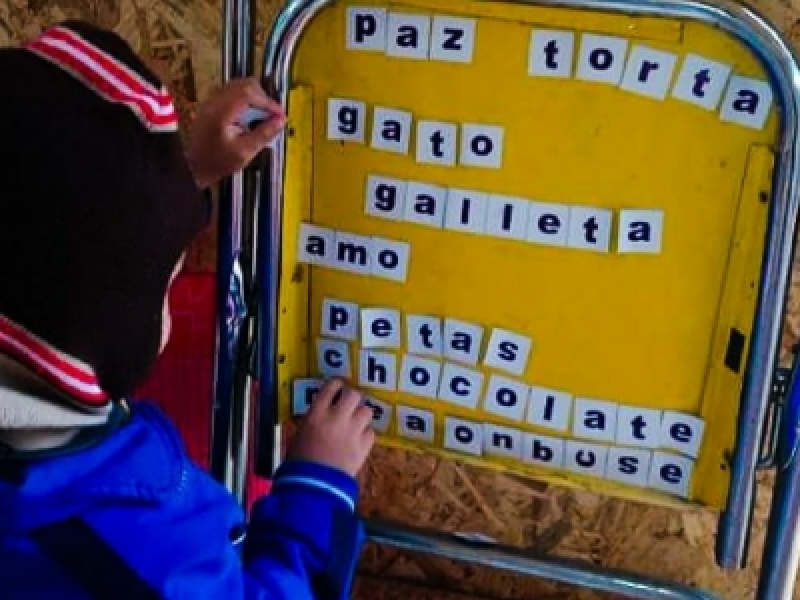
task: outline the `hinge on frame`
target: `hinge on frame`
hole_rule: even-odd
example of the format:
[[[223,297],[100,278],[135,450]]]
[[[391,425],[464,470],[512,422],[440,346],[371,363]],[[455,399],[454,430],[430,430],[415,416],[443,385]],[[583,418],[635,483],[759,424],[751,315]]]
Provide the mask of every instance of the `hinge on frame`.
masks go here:
[[[762,437],[760,458],[756,467],[761,470],[773,468],[777,462],[780,443],[780,435],[785,417],[786,403],[794,367],[776,369],[769,398],[769,402],[765,416],[765,425]],[[798,347],[794,347],[793,352],[793,364],[797,354]]]

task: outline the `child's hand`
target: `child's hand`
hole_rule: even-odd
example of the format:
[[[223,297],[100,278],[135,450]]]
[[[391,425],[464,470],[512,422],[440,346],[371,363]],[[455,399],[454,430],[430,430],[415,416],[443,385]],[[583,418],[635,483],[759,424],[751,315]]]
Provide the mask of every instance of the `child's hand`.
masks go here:
[[[258,80],[254,78],[245,78],[231,81],[201,104],[189,135],[186,156],[198,187],[205,188],[243,169],[284,127],[286,120],[285,114],[279,104],[267,96]],[[240,119],[250,109],[256,109],[267,114],[266,120],[250,131],[240,124]]]
[[[339,469],[355,477],[362,467],[374,443],[374,432],[371,427],[373,413],[372,409],[364,405],[361,394],[355,390],[345,387],[341,380],[331,380],[326,383],[315,397],[304,421],[300,426],[288,449],[287,455],[289,459],[302,460],[322,464]],[[341,390],[340,396],[334,405],[334,399]]]

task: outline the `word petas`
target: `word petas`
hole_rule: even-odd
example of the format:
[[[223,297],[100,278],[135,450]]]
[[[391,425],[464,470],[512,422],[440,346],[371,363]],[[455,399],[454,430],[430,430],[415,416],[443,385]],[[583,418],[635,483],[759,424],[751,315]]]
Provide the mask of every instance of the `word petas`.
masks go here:
[[[702,443],[704,421],[680,412],[626,406],[607,401],[573,397],[571,393],[528,384],[506,375],[521,376],[526,370],[533,344],[529,336],[494,327],[484,346],[484,327],[456,319],[426,315],[401,315],[397,310],[385,308],[362,308],[351,302],[328,298],[322,303],[321,338],[317,340],[317,369],[324,377],[353,377],[350,342],[361,340],[358,355],[358,384],[364,388],[402,393],[422,399],[470,409],[489,418],[501,418],[587,440],[577,441],[528,433],[489,422],[454,421],[445,438],[445,448],[472,454],[515,457],[533,464],[609,478],[636,485],[644,485],[686,496],[695,459]],[[398,407],[398,436],[433,442],[434,418],[431,412],[408,407]],[[294,385],[293,410],[296,415],[304,412],[321,382],[303,379]],[[371,397],[376,429],[385,433],[389,425],[391,406]],[[674,467],[666,477],[659,471],[667,459]],[[480,365],[506,374],[484,373],[472,367]],[[650,451],[658,448],[687,455],[682,457]],[[398,357],[392,352],[404,344],[409,352]],[[653,480],[652,464],[660,465]]]
[[[458,161],[461,166],[501,168],[504,128],[492,125],[462,124],[460,138],[461,142]],[[416,136],[416,160],[420,163],[448,166],[456,166],[459,125],[447,122],[420,120],[417,125]],[[375,107],[374,112],[370,147],[380,150],[407,155],[409,149],[413,117],[410,112],[387,107]],[[327,135],[329,140],[347,141],[357,143],[365,143],[366,133],[366,103],[356,100],[332,98],[328,100],[328,120]]]
[[[625,38],[560,30],[533,29],[528,56],[528,75],[538,77],[576,78],[580,80],[616,86],[625,91],[663,101],[669,96],[709,111],[719,109],[719,118],[724,121],[758,129],[764,128],[773,102],[773,94],[768,82],[734,74],[730,65],[695,54],[687,54],[678,70],[678,55],[639,44],[631,44]],[[347,9],[346,47],[353,50],[380,51],[392,57],[470,63],[476,50],[476,20],[444,16],[432,16],[391,12],[380,8],[352,6]]]
[[[609,252],[612,230],[612,211],[607,209],[527,201],[526,199],[486,193],[372,175],[367,177],[365,212],[376,217],[462,232],[511,239],[552,246],[566,246],[603,252]],[[617,251],[621,253],[659,253],[662,247],[663,227],[663,210],[620,210],[617,237]]]

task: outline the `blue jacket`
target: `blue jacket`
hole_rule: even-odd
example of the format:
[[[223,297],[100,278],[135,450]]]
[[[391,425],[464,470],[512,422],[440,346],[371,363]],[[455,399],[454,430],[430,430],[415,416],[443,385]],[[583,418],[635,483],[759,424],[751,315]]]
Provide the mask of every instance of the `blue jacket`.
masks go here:
[[[91,578],[108,578],[123,565],[137,581],[119,577],[112,584],[120,587],[108,600],[123,598],[123,582],[144,584],[154,598],[209,600],[267,599],[271,600],[346,599],[363,539],[363,529],[355,510],[357,482],[342,472],[312,463],[286,462],[275,476],[271,494],[256,503],[245,529],[243,512],[230,494],[190,461],[174,428],[158,409],[148,404],[136,404],[130,421],[99,445],[85,451],[37,461],[24,468],[2,470],[0,481],[0,597],[4,600],[96,600],[75,572],[89,563]],[[78,566],[66,568],[43,543],[60,545],[64,560]]]

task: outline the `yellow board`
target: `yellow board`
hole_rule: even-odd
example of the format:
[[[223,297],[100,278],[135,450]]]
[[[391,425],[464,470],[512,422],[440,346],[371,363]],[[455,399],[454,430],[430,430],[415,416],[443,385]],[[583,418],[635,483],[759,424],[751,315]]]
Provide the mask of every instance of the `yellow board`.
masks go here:
[[[520,376],[477,364],[484,376],[480,401],[475,408],[407,393],[361,389],[393,407],[389,428],[381,438],[386,444],[432,452],[541,479],[649,502],[700,504],[718,510],[725,502],[743,373],[746,366],[767,223],[774,146],[778,135],[779,112],[773,104],[763,125],[748,126],[720,118],[726,90],[713,110],[674,97],[676,82],[689,54],[729,66],[732,78],[768,79],[749,49],[712,26],[692,22],[496,2],[410,0],[404,3],[337,2],[320,12],[302,36],[292,69],[289,108],[291,125],[286,164],[278,342],[281,419],[292,417],[292,384],[296,379],[320,376],[318,353],[324,299],[331,298],[369,308],[395,309],[402,315],[401,347],[383,351],[396,355],[398,375],[407,353],[406,315],[425,315],[462,320],[483,327],[481,360],[495,327],[532,339],[531,353]],[[372,175],[559,205],[578,223],[574,207],[611,210],[612,227],[608,252],[469,233],[366,214],[367,178]],[[384,51],[346,48],[349,9],[373,7],[400,14],[474,19],[474,46],[470,62],[403,58]],[[301,222],[331,230],[409,243],[409,261],[405,282],[301,263],[297,252]],[[664,99],[577,77],[587,33],[627,40],[625,55],[630,62],[641,47],[670,53],[676,60]],[[503,127],[501,167],[421,164],[416,155],[419,120]],[[490,377],[504,376],[522,385],[560,391],[572,398],[566,432],[530,422],[534,399],[521,416],[503,417],[484,409]],[[575,43],[568,77],[547,77],[528,74],[533,30],[571,31]],[[662,210],[661,245],[656,253],[620,253],[620,234],[628,235],[621,210]],[[370,147],[376,106],[406,111],[414,115],[407,155]],[[445,450],[445,418],[513,428],[512,438],[494,438],[498,448],[521,454],[501,458],[476,447],[476,429],[459,431],[464,448]],[[364,102],[365,142],[328,140],[330,98]],[[670,411],[702,419],[701,446],[696,460],[679,445],[687,440],[687,428],[669,431],[662,413],[644,412],[646,428],[628,441],[638,409]],[[430,410],[436,419],[432,442],[402,436],[397,407]],[[632,445],[646,446],[629,455],[640,457],[634,483],[619,461]],[[353,383],[358,384],[360,339],[348,342]],[[587,429],[585,409],[599,406],[578,399],[602,400],[603,417],[591,412],[593,429]],[[563,462],[530,462],[536,438],[539,456]],[[589,235],[584,223],[568,241]],[[399,21],[386,20],[388,38]],[[593,66],[609,57],[595,55]]]

